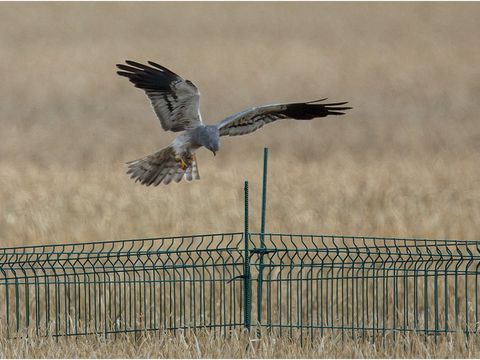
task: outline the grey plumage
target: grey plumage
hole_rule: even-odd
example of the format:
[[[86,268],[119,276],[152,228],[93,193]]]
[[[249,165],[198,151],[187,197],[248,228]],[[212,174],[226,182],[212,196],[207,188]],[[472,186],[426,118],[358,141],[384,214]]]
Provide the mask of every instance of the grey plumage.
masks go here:
[[[333,115],[344,115],[344,111],[352,108],[344,105],[348,102],[324,103],[326,99],[299,103],[275,104],[249,108],[228,117],[213,125],[205,125],[202,120],[199,108],[199,91],[191,81],[182,78],[170,70],[153,62],[147,62],[150,66],[127,60],[125,64],[116,64],[120,70],[117,74],[126,77],[137,87],[145,91],[164,130],[183,133],[176,137],[169,146],[151,155],[127,163],[129,168],[127,173],[134,179],[147,186],[152,185],[156,186],[162,183],[167,184],[172,181],[179,182],[184,178],[188,181],[200,179],[195,154],[196,149],[204,147],[216,154],[220,147],[220,136],[233,136],[251,133],[267,124],[280,119],[306,120]]]
[[[117,67],[123,71],[117,71],[117,74],[127,77],[135,86],[144,90],[150,100],[155,113],[159,119],[164,130],[177,132],[197,127],[202,124],[199,108],[199,98],[200,94],[197,88],[189,81],[183,79],[165,67],[149,61],[150,66],[127,60],[127,65],[117,64]]]
[[[206,147],[209,151],[215,152],[219,150],[219,131],[217,125],[205,125],[203,126],[199,126],[189,131],[191,138],[192,143],[202,146]]]

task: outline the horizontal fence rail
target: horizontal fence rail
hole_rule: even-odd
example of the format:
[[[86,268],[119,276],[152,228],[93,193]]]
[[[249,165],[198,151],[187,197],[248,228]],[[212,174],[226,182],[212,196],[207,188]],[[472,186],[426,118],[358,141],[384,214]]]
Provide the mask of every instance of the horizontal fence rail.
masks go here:
[[[414,332],[433,336],[458,331],[470,334],[479,332],[480,241],[410,239],[255,233],[233,233],[111,241],[107,242],[0,248],[0,320],[11,337],[28,330],[38,335],[62,336],[190,329],[218,329],[225,333],[232,329],[257,325],[276,333],[291,336],[298,333],[311,337],[332,333],[356,336],[373,336]]]

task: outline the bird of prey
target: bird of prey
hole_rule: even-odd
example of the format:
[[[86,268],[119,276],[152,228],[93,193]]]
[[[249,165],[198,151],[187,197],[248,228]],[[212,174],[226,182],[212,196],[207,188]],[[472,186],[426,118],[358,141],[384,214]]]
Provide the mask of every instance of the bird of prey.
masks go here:
[[[200,93],[195,85],[190,81],[184,79],[165,67],[148,60],[150,66],[127,60],[125,64],[116,64],[120,70],[117,74],[126,77],[138,88],[144,90],[150,101],[163,129],[167,131],[181,132],[168,146],[155,153],[127,163],[129,177],[147,186],[163,184],[168,184],[172,181],[179,182],[184,178],[189,181],[200,179],[195,155],[195,151],[204,146],[215,155],[220,147],[220,137],[242,135],[250,133],[269,123],[282,119],[309,120],[330,115],[343,115],[350,107],[344,106],[348,102],[324,103],[324,99],[308,102],[275,104],[253,107],[229,116],[215,124],[209,125],[203,123],[199,108]]]

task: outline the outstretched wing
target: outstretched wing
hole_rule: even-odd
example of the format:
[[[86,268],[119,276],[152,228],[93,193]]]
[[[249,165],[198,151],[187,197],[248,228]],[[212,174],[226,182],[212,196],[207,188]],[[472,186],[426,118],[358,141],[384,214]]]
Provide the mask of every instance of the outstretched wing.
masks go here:
[[[166,68],[153,62],[148,61],[149,66],[132,61],[126,60],[126,65],[117,63],[117,67],[122,71],[117,71],[117,74],[128,78],[136,87],[144,90],[150,100],[154,110],[161,123],[163,130],[177,132],[196,127],[202,123],[199,107],[199,91],[191,81],[185,80],[173,72]]]
[[[329,115],[344,115],[344,111],[352,108],[344,106],[347,102],[332,103],[326,104],[320,104],[324,99],[314,101],[301,103],[275,104],[250,108],[230,116],[216,124],[221,137],[227,135],[232,136],[248,134],[271,122],[281,119],[310,120],[314,118],[325,117]]]

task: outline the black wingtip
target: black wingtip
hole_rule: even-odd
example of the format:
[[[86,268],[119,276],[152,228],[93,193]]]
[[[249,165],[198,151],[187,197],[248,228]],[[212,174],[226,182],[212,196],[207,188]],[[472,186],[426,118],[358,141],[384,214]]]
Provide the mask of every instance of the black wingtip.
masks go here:
[[[340,111],[330,111],[329,110],[328,115],[345,115],[345,113]]]
[[[148,68],[149,67],[145,65],[131,60],[125,60],[125,63],[131,66],[132,66],[142,69]]]
[[[318,101],[313,103],[312,102],[289,104],[285,110],[282,113],[287,116],[294,119],[305,120],[313,119],[314,118],[325,117],[329,115],[345,115],[344,111],[351,109],[351,107],[347,106],[341,106],[347,104],[347,102],[342,102],[327,104],[319,104]]]
[[[152,61],[147,61],[148,64],[154,67],[170,74],[175,76],[179,76],[176,73],[169,69],[159,64]]]
[[[347,101],[342,102],[330,103],[318,104],[326,107],[333,106],[339,106],[343,105],[348,104],[348,101]],[[328,96],[327,98],[323,98],[321,99],[305,102],[302,104],[315,104],[323,101],[328,100]],[[351,109],[351,107],[348,107],[348,109]],[[345,109],[347,109],[346,107]]]
[[[327,110],[339,110],[343,111],[344,110],[349,110],[353,108],[351,107],[346,107],[330,106],[326,106]]]
[[[340,106],[338,105],[343,105],[349,103],[347,102],[340,102],[342,103],[338,103],[326,104],[326,108],[328,112],[327,115],[345,115],[345,111],[352,109],[352,107],[348,106]]]
[[[307,104],[312,104],[324,101],[328,99],[328,96],[327,98],[317,99],[319,100],[314,100],[306,102],[304,103]]]
[[[148,90],[171,91],[171,83],[181,78],[170,70],[150,61],[148,62],[151,66],[130,60],[125,60],[125,64],[116,64],[117,71],[117,75],[128,78],[136,87],[144,90]]]
[[[322,104],[325,106],[339,106],[347,104],[349,102],[336,102],[338,103],[334,103]]]

